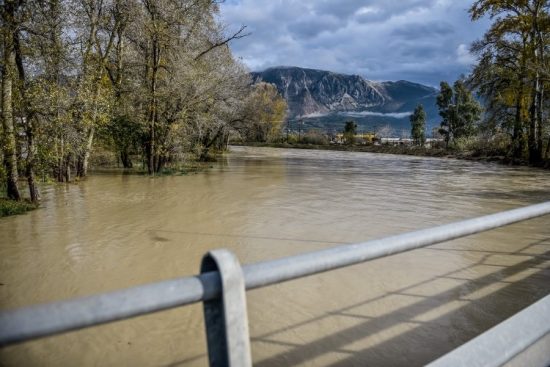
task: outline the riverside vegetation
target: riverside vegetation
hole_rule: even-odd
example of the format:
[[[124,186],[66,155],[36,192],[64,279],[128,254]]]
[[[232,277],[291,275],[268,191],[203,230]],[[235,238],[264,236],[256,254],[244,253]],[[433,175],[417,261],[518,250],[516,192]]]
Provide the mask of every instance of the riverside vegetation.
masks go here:
[[[252,86],[249,71],[232,56],[228,42],[247,36],[245,25],[232,31],[218,21],[219,0],[6,0],[0,5],[2,58],[1,143],[0,195],[12,201],[1,200],[2,213],[12,213],[11,207],[17,206],[21,211],[37,204],[40,198],[36,180],[70,182],[85,178],[95,152],[110,153],[126,168],[133,168],[137,159],[143,169],[151,176],[173,168],[186,161],[207,160],[215,152],[225,148],[230,135],[261,138],[277,134],[278,125],[272,122],[285,119],[286,104],[273,86],[262,83]],[[27,186],[30,205],[22,201],[22,186]]]
[[[441,142],[431,142],[429,147],[425,147],[426,131],[426,115],[422,106],[418,105],[411,118],[411,146],[394,146],[387,144],[375,145],[371,143],[396,135],[388,125],[370,133],[367,139],[357,138],[349,129],[354,122],[345,123],[338,144],[328,144],[336,138],[319,131],[313,131],[302,134],[288,134],[286,139],[269,142],[274,146],[363,151],[438,156],[449,156],[472,159],[482,159],[544,167],[550,167],[550,49],[550,2],[546,0],[508,1],[479,0],[474,2],[469,11],[472,21],[488,16],[494,21],[486,34],[471,46],[471,51],[478,58],[471,74],[458,80],[452,86],[445,82],[441,83],[437,103],[441,120],[440,127],[434,131]]]
[[[137,167],[150,175],[176,170],[183,162],[206,161],[227,147],[228,142],[271,144],[442,156],[489,157],[503,161],[549,167],[550,157],[550,66],[549,62],[550,32],[550,0],[505,1],[475,0],[469,11],[473,22],[488,15],[494,22],[486,34],[470,48],[478,60],[472,72],[451,85],[442,81],[437,101],[441,122],[437,134],[442,142],[426,146],[425,113],[420,105],[411,117],[412,147],[368,144],[389,133],[386,127],[364,139],[356,139],[356,125],[352,121],[343,128],[343,145],[328,143],[335,138],[320,131],[284,132],[287,104],[273,85],[264,83],[253,84],[249,72],[231,53],[228,43],[247,36],[245,25],[232,31],[218,21],[219,0],[6,0],[0,5],[2,58],[1,141],[0,195],[12,201],[1,200],[0,207],[19,206],[23,209],[35,207],[39,200],[37,181],[73,182],[86,177],[91,160],[109,156],[126,168]],[[22,201],[24,185],[28,189],[29,205]]]

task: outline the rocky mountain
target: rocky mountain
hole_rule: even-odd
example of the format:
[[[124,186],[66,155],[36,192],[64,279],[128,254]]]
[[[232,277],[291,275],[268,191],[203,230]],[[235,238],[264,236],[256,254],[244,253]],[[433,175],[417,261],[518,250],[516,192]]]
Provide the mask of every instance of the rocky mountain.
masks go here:
[[[333,123],[343,122],[346,118],[352,117],[366,128],[379,124],[390,124],[397,128],[408,127],[408,118],[418,103],[423,104],[428,116],[428,125],[434,125],[438,120],[437,108],[435,104],[437,89],[423,85],[406,81],[388,82],[378,82],[370,81],[358,75],[347,75],[327,71],[294,67],[273,67],[261,72],[251,73],[255,82],[263,81],[274,84],[289,104],[289,118],[307,120],[313,127],[316,121],[320,127],[325,127]]]

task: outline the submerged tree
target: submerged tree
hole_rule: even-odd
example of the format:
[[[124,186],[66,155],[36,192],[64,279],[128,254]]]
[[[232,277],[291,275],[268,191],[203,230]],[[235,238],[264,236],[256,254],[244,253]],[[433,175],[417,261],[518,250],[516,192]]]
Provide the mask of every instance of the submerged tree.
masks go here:
[[[137,88],[141,93],[136,99],[144,133],[144,149],[148,171],[152,174],[161,170],[163,166],[179,155],[183,150],[190,149],[199,151],[199,156],[204,156],[204,151],[200,146],[205,143],[209,146],[214,129],[210,125],[219,125],[219,121],[229,117],[222,105],[226,106],[237,101],[230,96],[231,91],[239,98],[239,94],[247,83],[240,81],[248,77],[243,69],[236,63],[227,47],[229,41],[244,37],[244,27],[229,35],[225,35],[223,28],[217,23],[215,16],[218,11],[218,3],[212,0],[188,1],[148,0],[143,1],[137,12],[137,21],[131,24],[130,44],[136,57],[141,60],[142,68],[137,71]]]
[[[207,157],[212,148],[224,148],[232,131],[248,134],[247,130],[254,130],[246,108],[248,101],[259,95],[259,88],[252,88],[248,71],[233,56],[228,46],[229,42],[246,36],[244,25],[231,33],[218,21],[219,2],[215,0],[41,0],[33,1],[11,0],[0,3],[1,18],[2,64],[2,179],[10,198],[19,199],[18,176],[26,176],[31,200],[38,201],[35,177],[52,177],[61,182],[86,177],[94,146],[98,143],[115,153],[126,167],[134,166],[133,156],[142,155],[141,161],[151,174],[160,171],[165,165],[177,162],[191,154],[201,158]],[[286,106],[276,99],[273,121],[283,120]],[[275,125],[267,131],[268,136],[277,134]]]
[[[415,145],[424,146],[426,139],[425,133],[426,125],[426,114],[422,105],[420,103],[415,109],[413,113],[410,117],[411,127],[411,136],[413,140]]]

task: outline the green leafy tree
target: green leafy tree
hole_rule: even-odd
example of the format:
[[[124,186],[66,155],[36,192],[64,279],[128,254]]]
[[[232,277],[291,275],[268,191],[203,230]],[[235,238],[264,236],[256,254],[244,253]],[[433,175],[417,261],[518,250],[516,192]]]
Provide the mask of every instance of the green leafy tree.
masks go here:
[[[549,55],[548,50],[550,46],[550,2],[545,0],[506,1],[502,0],[477,0],[470,9],[471,20],[484,19],[488,16],[494,21],[481,40],[476,41],[472,46],[472,52],[478,56],[478,64],[474,69],[471,79],[472,84],[486,101],[488,112],[485,117],[485,122],[492,131],[508,133],[511,137],[511,153],[514,158],[527,158],[532,163],[539,163],[543,158],[543,144],[549,125],[547,116],[549,99],[546,91],[550,88]],[[550,136],[548,136],[547,152],[550,144]]]
[[[241,130],[248,141],[265,142],[275,140],[280,137],[285,120],[288,107],[286,102],[283,97],[279,94],[275,85],[263,82],[252,85],[252,89],[247,99],[244,111],[245,126]]]
[[[415,145],[424,146],[426,139],[425,133],[426,123],[426,114],[423,107],[420,103],[415,109],[413,113],[410,117],[411,127],[411,135]]]
[[[352,145],[355,143],[355,137],[357,133],[357,129],[358,125],[355,121],[350,120],[345,123],[343,134],[345,144]]]
[[[439,108],[439,113],[442,118],[441,127],[439,131],[444,138],[447,145],[453,143],[455,139],[473,136],[476,132],[476,125],[480,119],[482,109],[479,103],[475,99],[463,80],[457,80],[452,89],[447,82],[441,82],[440,87],[440,92],[437,98],[437,104]]]
[[[117,153],[124,168],[133,168],[132,156],[138,152],[139,145],[144,135],[140,124],[130,119],[130,117],[119,115],[112,119],[100,132],[100,137],[112,144],[112,149]]]

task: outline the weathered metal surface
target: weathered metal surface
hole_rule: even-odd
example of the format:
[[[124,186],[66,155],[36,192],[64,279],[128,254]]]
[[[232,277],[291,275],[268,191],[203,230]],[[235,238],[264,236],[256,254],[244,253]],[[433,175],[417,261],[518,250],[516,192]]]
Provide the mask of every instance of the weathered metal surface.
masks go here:
[[[241,267],[236,257],[228,250],[222,249],[209,252],[203,259],[201,266],[201,273],[216,272],[219,276],[222,289],[221,296],[204,302],[203,304],[209,360],[210,367],[248,367],[252,366],[251,357],[246,298],[244,279]]]
[[[119,320],[168,309],[201,301],[206,298],[211,299],[217,296],[220,288],[219,277],[215,272],[198,276],[164,281],[156,283],[129,288],[123,290],[54,303],[29,307],[0,313],[0,346],[87,327]]]
[[[549,295],[511,317],[482,334],[459,347],[428,365],[428,367],[493,367],[505,365],[512,361],[515,366],[546,367],[550,365],[550,316],[550,295]],[[542,345],[535,346],[541,341]]]

